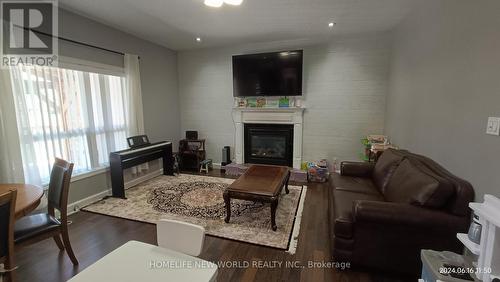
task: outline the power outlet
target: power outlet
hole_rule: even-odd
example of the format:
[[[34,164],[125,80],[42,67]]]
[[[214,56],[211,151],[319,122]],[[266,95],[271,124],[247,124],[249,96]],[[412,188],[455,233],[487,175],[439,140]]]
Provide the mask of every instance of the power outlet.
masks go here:
[[[487,129],[486,133],[488,134],[497,136],[500,135],[500,118],[498,117],[489,117],[488,120]]]

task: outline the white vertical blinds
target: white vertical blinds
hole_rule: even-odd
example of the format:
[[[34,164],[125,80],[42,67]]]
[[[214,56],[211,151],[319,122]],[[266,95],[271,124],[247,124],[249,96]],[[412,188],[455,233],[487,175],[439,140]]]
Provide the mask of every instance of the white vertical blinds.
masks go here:
[[[25,179],[26,183],[48,183],[50,170],[55,157],[63,158],[75,163],[74,174],[86,172],[105,166],[108,162],[109,152],[126,148],[126,138],[128,130],[126,111],[125,77],[121,76],[58,68],[31,66],[19,66],[11,70],[11,80],[13,91]]]

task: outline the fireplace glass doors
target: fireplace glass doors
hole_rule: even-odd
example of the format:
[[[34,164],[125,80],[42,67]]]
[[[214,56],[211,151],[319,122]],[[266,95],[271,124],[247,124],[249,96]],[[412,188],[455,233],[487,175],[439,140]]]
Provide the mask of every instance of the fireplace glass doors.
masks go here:
[[[292,167],[293,147],[293,125],[283,124],[245,124],[244,129],[244,149],[245,163],[282,165]]]

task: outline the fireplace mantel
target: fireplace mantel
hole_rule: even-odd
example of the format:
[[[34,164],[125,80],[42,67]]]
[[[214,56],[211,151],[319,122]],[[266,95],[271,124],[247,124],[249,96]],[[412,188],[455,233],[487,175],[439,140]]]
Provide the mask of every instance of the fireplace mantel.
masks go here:
[[[244,124],[247,123],[274,124],[294,124],[293,149],[293,167],[299,169],[302,161],[303,113],[306,108],[300,107],[291,107],[289,108],[233,108],[233,120],[235,124],[236,131],[235,148],[235,160],[237,164],[244,164]]]

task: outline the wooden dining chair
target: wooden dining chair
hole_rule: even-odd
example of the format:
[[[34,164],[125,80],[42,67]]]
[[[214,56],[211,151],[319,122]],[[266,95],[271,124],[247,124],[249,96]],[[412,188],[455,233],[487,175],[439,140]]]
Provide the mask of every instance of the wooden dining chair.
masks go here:
[[[37,214],[24,217],[16,221],[14,231],[14,240],[16,245],[25,245],[33,243],[52,237],[58,247],[62,251],[65,249],[69,257],[74,265],[78,265],[78,261],[73,252],[68,235],[68,227],[67,210],[69,189],[71,176],[74,164],[57,158],[52,168],[48,191],[48,204],[47,213]],[[55,216],[55,210],[59,210],[60,215],[59,221]]]
[[[202,250],[204,244],[205,230],[203,227],[185,222],[173,220],[162,219],[157,222],[157,238],[158,246],[194,256],[199,256]]]
[[[15,210],[17,191],[14,190],[4,194],[0,195],[0,263],[4,264],[3,270],[0,270],[0,277],[4,277],[7,279],[3,281],[14,281],[14,274],[13,270],[15,269],[14,260],[14,239],[13,235],[14,231],[14,222]]]

